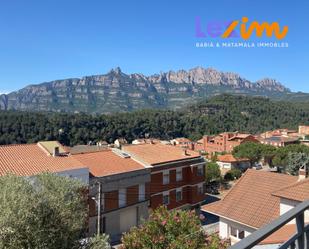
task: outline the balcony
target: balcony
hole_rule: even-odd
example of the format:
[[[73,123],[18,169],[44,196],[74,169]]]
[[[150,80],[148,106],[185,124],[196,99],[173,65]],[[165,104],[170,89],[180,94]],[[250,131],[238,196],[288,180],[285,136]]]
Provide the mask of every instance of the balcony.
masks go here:
[[[308,200],[301,203],[294,208],[287,212],[271,223],[263,227],[229,248],[230,249],[248,249],[253,248],[265,239],[274,233],[294,219],[296,220],[296,233],[286,241],[278,247],[275,248],[280,249],[309,249],[309,224],[305,226],[305,211],[309,209],[309,200]]]

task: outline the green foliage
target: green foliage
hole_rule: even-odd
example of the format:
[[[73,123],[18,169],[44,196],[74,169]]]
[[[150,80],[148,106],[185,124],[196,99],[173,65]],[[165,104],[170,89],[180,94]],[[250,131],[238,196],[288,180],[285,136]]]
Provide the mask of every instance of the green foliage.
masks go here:
[[[276,153],[273,159],[273,163],[275,166],[279,166],[285,168],[287,167],[289,163],[288,161],[289,157],[289,153],[302,153],[309,154],[309,147],[299,144],[294,144],[278,148],[276,151]]]
[[[177,111],[165,110],[145,110],[128,113],[118,113],[107,115],[71,114],[67,113],[49,113],[6,111],[0,111],[0,144],[23,143],[31,143],[43,140],[57,140],[66,145],[86,144],[90,141],[95,141],[104,140],[111,142],[120,137],[124,137],[129,141],[140,137],[144,137],[146,133],[153,137],[164,139],[168,139],[176,137],[189,137],[193,139],[201,138],[205,134],[215,134],[225,131],[239,131],[255,133],[278,128],[288,128],[295,129],[300,123],[304,124],[309,123],[309,104],[305,103],[273,102],[265,98],[224,95],[214,97]]]
[[[206,248],[204,249],[225,249],[229,247],[230,245],[230,241],[228,240],[223,240],[217,235],[219,234],[212,234],[206,238]]]
[[[233,155],[238,158],[247,158],[249,159],[251,163],[258,162],[262,157],[261,147],[260,144],[252,142],[248,142],[246,143],[240,144],[240,145],[235,147],[233,151]]]
[[[111,249],[111,247],[109,243],[109,236],[105,234],[100,234],[102,235],[97,235],[91,238],[87,244],[87,246],[83,249]]]
[[[300,152],[290,152],[288,155],[288,164],[286,168],[286,171],[292,175],[298,175],[299,169],[303,167],[306,169],[309,169],[309,154]]]
[[[233,169],[229,170],[226,174],[225,173],[224,180],[228,181],[232,181],[240,178],[242,174],[242,172],[238,169]]]
[[[83,190],[84,186],[80,182],[64,177],[57,176],[52,174],[43,174],[36,177],[25,178],[9,175],[0,177],[0,248],[17,249],[26,249],[30,248],[39,249],[56,249],[78,248],[79,244],[78,241],[81,237],[85,227],[87,214],[87,206]]]
[[[232,153],[235,157],[240,158],[248,158],[252,164],[259,161],[263,158],[267,161],[271,163],[272,158],[275,156],[277,150],[276,147],[269,145],[260,144],[260,143],[247,142],[235,147]]]
[[[192,210],[191,212],[180,210],[175,210],[169,211],[164,207],[160,207],[153,212],[145,223],[139,227],[133,228],[126,234],[124,236],[122,240],[124,249],[147,249],[149,248],[156,249],[207,249],[206,242],[204,233],[198,218]]]
[[[221,176],[220,168],[218,164],[213,162],[210,162],[206,164],[205,176],[205,180],[207,184],[213,181],[220,180]]]

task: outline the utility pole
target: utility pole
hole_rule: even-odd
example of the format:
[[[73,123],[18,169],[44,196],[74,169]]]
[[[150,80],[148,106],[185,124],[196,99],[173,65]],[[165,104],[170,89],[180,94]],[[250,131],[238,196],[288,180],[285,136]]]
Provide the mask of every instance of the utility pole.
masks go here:
[[[97,235],[100,235],[100,229],[101,231],[100,227],[101,211],[101,184],[100,182],[96,182],[98,183],[98,199],[97,204],[98,206],[97,211],[98,209],[97,220]]]

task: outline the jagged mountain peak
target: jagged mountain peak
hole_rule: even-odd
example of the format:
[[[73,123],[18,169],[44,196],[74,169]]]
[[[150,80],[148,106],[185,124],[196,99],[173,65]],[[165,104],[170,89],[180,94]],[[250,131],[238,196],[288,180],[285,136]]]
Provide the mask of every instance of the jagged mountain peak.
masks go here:
[[[257,81],[256,84],[261,87],[263,88],[270,89],[274,89],[278,91],[286,91],[290,92],[290,89],[286,87],[281,83],[279,82],[275,79],[265,77],[265,78],[262,79]]]
[[[182,69],[173,71],[172,70],[148,76],[140,73],[125,74],[119,67],[112,69],[106,74],[89,76],[47,82],[36,85],[30,85],[20,90],[7,94],[0,95],[0,109],[9,110],[9,109],[24,110],[53,111],[71,111],[98,112],[100,113],[118,111],[128,111],[143,108],[165,108],[169,107],[176,108],[180,107],[186,104],[188,100],[193,101],[206,97],[216,95],[222,93],[232,93],[274,97],[286,96],[292,92],[274,79],[265,78],[254,83],[233,72],[222,72],[213,68],[206,68],[199,66],[186,70]]]

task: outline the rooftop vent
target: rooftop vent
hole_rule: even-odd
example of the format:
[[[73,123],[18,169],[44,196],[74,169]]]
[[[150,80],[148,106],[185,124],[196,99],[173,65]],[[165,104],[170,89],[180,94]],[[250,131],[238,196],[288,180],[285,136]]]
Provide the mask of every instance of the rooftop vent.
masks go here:
[[[117,155],[123,158],[130,158],[130,155],[118,149],[115,148],[111,150]]]
[[[54,147],[53,152],[53,157],[56,157],[60,155],[60,151],[59,147]]]

